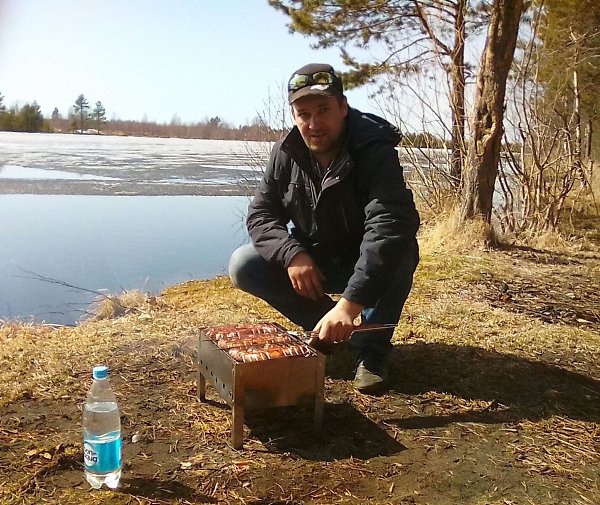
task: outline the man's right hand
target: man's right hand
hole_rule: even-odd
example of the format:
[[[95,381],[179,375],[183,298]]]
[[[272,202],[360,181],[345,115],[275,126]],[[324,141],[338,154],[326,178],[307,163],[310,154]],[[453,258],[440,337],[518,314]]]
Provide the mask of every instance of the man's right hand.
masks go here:
[[[305,252],[298,252],[292,259],[287,269],[288,275],[295,291],[300,295],[311,299],[315,301],[319,300],[324,294],[322,284],[325,278],[310,255]]]

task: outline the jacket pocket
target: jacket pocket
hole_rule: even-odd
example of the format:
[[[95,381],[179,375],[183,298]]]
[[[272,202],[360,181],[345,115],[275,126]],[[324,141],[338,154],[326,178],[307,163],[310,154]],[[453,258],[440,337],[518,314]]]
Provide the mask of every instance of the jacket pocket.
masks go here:
[[[287,214],[293,225],[299,231],[306,237],[310,236],[314,231],[314,203],[311,194],[311,187],[305,183],[301,182],[290,182],[288,189],[284,196],[284,204]]]

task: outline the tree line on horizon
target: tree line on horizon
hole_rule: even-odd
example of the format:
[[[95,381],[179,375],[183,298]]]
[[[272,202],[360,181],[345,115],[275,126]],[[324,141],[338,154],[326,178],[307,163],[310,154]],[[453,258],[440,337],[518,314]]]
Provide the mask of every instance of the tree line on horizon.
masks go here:
[[[169,123],[160,123],[144,120],[140,121],[115,119],[107,120],[106,110],[101,101],[97,101],[93,108],[83,93],[77,97],[66,116],[62,115],[55,106],[50,118],[45,118],[37,101],[20,106],[15,105],[7,108],[4,102],[4,98],[0,92],[0,131],[65,133],[168,137],[208,139],[272,141],[279,139],[283,132],[272,128],[258,117],[250,125],[232,126],[217,116],[193,123],[183,123],[176,114]]]

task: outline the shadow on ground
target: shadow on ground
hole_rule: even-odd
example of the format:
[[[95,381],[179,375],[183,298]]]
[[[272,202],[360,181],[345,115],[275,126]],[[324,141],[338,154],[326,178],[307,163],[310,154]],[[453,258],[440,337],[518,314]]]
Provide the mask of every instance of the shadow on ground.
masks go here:
[[[324,410],[323,429],[320,436],[315,436],[313,410],[306,408],[281,408],[250,412],[247,417],[247,424],[250,428],[252,436],[258,438],[270,451],[280,453],[292,453],[303,459],[318,461],[331,461],[349,458],[368,459],[379,456],[388,456],[400,453],[406,448],[379,426],[357,410],[348,402],[332,403],[327,402]]]
[[[166,480],[162,481],[155,478],[122,478],[119,493],[130,495],[134,498],[138,497],[142,497],[160,502],[170,502],[175,499],[196,503],[217,503],[216,499],[210,497],[200,493],[188,486],[176,481],[170,480]]]
[[[500,424],[527,420],[534,421],[557,416],[591,422],[600,422],[600,381],[580,373],[576,373],[552,364],[500,353],[471,346],[460,346],[435,343],[417,343],[397,346],[394,350],[390,378],[390,395],[380,399],[394,414],[376,415],[377,419],[404,429],[436,428],[455,423],[473,422],[488,424]],[[367,459],[377,456],[397,454],[406,448],[348,402],[340,400],[335,388],[327,391],[324,419],[324,433],[320,440],[315,441],[313,430],[313,411],[305,408],[276,409],[249,413],[247,423],[254,435],[272,452],[291,452],[304,459],[328,461],[351,457]],[[327,376],[351,382],[353,375],[354,355],[346,348],[327,357]],[[436,393],[448,398],[428,408],[428,393]],[[406,402],[419,402],[422,412],[418,414],[406,408]]]
[[[419,343],[395,348],[391,377],[391,389],[397,393],[418,395],[433,391],[468,400],[483,400],[489,402],[489,406],[482,410],[454,413],[446,415],[426,415],[395,420],[397,425],[404,428],[418,428],[442,426],[454,422],[502,423],[523,420],[537,420],[554,416],[560,416],[592,422],[600,422],[600,381],[585,375],[567,370],[558,366],[470,346],[459,346],[436,343]]]

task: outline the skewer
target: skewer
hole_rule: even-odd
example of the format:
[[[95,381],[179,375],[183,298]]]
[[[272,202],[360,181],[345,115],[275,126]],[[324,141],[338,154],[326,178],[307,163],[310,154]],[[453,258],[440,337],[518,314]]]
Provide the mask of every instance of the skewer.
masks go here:
[[[352,334],[373,331],[377,331],[385,329],[395,328],[398,325],[394,324],[377,324],[379,325],[360,326],[356,327],[352,332]],[[319,335],[319,331],[295,331],[293,332],[287,332],[300,336],[307,337],[311,338]]]
[[[317,349],[321,348],[324,349],[329,349],[332,344],[329,343],[325,344],[318,340],[319,331],[290,331],[290,333],[298,337],[306,344]],[[395,328],[397,324],[375,324],[371,325],[359,326],[354,329],[351,334]]]

